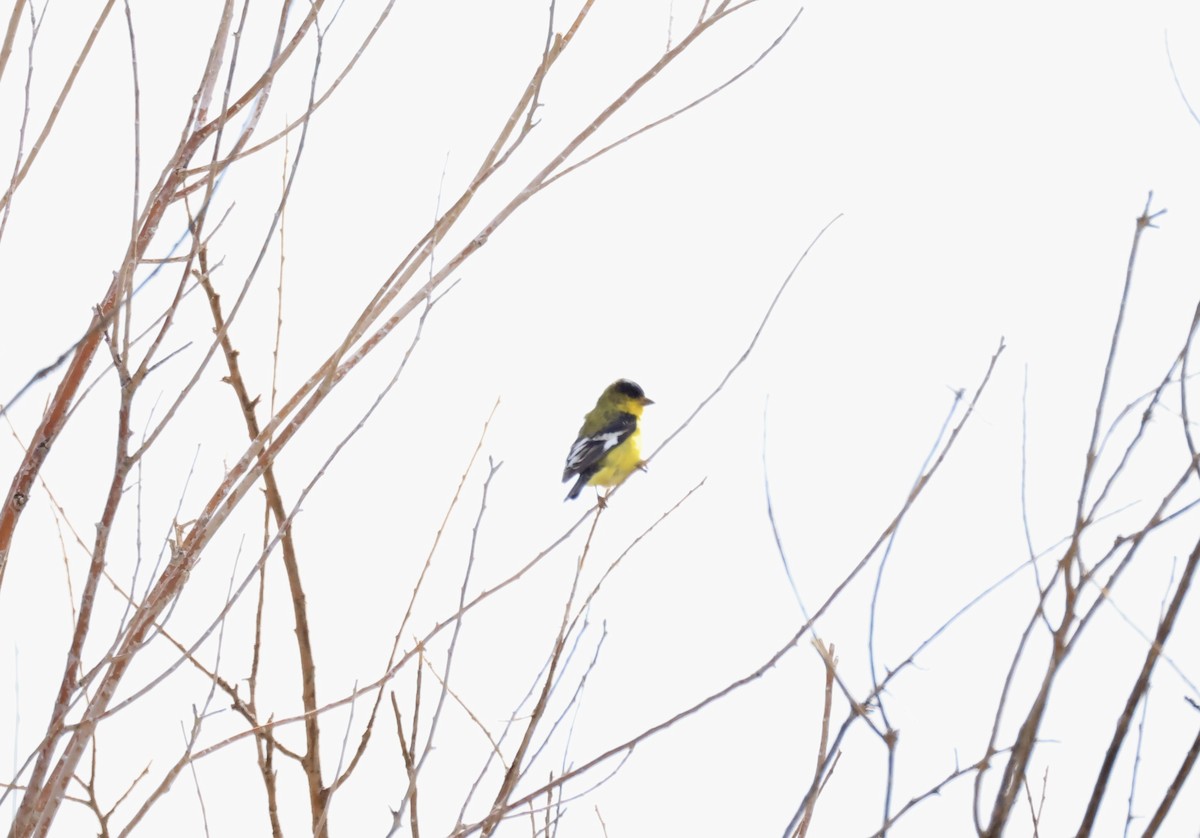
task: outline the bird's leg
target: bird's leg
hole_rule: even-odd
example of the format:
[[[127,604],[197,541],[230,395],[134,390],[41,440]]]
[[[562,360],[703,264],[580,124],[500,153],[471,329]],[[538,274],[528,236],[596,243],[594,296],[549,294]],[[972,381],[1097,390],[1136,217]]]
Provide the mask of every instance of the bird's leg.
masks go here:
[[[607,492],[602,496],[598,488],[597,491],[597,504],[598,508],[602,510],[607,507]]]
[[[640,470],[644,472],[648,472],[648,463],[644,460],[639,460],[638,465],[637,463],[636,469]]]

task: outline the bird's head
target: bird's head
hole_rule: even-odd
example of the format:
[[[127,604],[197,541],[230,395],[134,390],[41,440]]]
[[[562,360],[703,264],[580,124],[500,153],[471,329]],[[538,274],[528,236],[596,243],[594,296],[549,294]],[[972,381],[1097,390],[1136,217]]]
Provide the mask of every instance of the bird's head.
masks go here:
[[[619,379],[608,387],[606,395],[621,403],[630,412],[640,415],[642,407],[655,403],[646,396],[642,388],[634,382],[627,379]]]

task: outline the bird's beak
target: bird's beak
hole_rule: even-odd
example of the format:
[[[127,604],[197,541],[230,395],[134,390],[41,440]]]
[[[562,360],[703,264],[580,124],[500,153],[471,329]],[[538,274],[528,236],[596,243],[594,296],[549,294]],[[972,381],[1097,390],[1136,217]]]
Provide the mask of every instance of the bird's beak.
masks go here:
[[[643,397],[639,402],[644,406],[654,404],[654,401],[647,397]]]

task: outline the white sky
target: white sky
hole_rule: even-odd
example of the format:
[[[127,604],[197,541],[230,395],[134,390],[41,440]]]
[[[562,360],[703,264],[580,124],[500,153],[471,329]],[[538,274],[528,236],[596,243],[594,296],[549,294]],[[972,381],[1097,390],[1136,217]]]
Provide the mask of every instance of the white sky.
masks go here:
[[[972,394],[1003,336],[1007,346],[978,411],[904,527],[888,560],[877,618],[876,667],[895,666],[972,597],[1028,558],[1020,508],[1023,390],[1027,385],[1029,525],[1038,552],[1068,533],[1135,222],[1150,192],[1166,215],[1144,236],[1106,418],[1159,382],[1185,339],[1200,285],[1200,128],[1175,88],[1165,41],[1185,92],[1200,103],[1200,15],[1190,3],[1091,4],[815,3],[773,54],[721,95],[569,176],[523,206],[455,276],[462,280],[434,311],[399,383],[301,506],[296,533],[314,626],[321,699],[331,700],[379,676],[414,580],[494,401],[501,401],[481,452],[503,464],[490,487],[471,588],[495,584],[549,545],[586,510],[561,503],[560,467],[582,415],[612,378],[634,378],[657,403],[645,414],[645,447],[651,451],[688,416],[743,351],[788,270],[821,227],[841,213],[789,285],[753,354],[717,399],[614,499],[601,521],[581,584],[589,591],[609,562],[702,479],[705,485],[633,550],[599,596],[567,679],[581,675],[603,625],[608,633],[575,721],[566,762],[579,764],[755,670],[801,623],[768,527],[763,490],[763,412],[775,511],[801,595],[812,609],[842,580],[899,509],[960,387]],[[545,3],[399,4],[359,66],[313,121],[287,216],[281,397],[304,382],[431,220],[465,186],[538,60],[545,36]],[[128,33],[118,7],[13,208],[0,248],[0,396],[6,399],[79,336],[123,255],[133,209]],[[819,657],[805,642],[760,680],[640,746],[614,778],[570,807],[561,835],[607,835],[781,835],[812,772],[824,679]],[[1029,774],[1035,800],[1047,778],[1041,835],[1073,833],[1146,644],[1133,627],[1152,633],[1166,585],[1196,541],[1195,518],[1186,518],[1149,541],[1061,676]],[[1005,670],[1036,599],[1028,568],[953,625],[888,692],[889,719],[900,730],[895,806],[982,755]],[[601,1],[543,93],[542,124],[438,255],[439,267],[565,141],[662,52],[699,4]],[[61,672],[72,620],[51,504],[39,494],[21,522],[0,604],[0,749],[18,765],[35,745]],[[453,686],[477,715],[497,730],[533,681],[553,639],[585,529],[533,573],[466,619]],[[173,520],[191,521],[245,447],[245,432],[218,357],[143,468],[143,578]],[[218,5],[136,4],[143,195],[174,146],[218,16]],[[645,89],[588,150],[686,103],[753,61],[799,6],[759,0]],[[1167,653],[1155,676],[1133,812],[1151,814],[1200,722],[1183,699],[1200,680],[1196,605],[1188,603]],[[110,372],[86,400],[43,471],[71,523],[90,546],[112,465],[116,382]],[[173,760],[205,681],[185,669],[163,691],[102,727],[103,791],[112,803],[148,762],[156,772]],[[409,322],[339,388],[277,464],[289,503],[385,385],[413,337]],[[277,145],[223,181],[215,206],[231,213],[211,245],[228,305],[250,271],[278,195],[283,150]],[[818,807],[811,835],[870,835],[881,823],[884,747],[859,724]],[[1100,527],[1091,550],[1136,527],[1187,464],[1175,387],[1109,510],[1137,504]],[[240,580],[261,544],[261,511],[252,503],[215,540],[171,619],[181,637],[195,637],[219,610],[236,560]],[[335,834],[384,835],[404,789],[391,715],[331,814]],[[421,789],[427,835],[447,833],[488,746],[460,712],[447,720]],[[267,834],[251,751],[246,743],[196,764],[212,834]],[[100,4],[51,4],[34,53],[32,126],[40,127]],[[232,332],[251,386],[268,398],[279,246],[275,239]],[[877,558],[818,626],[856,696],[870,691],[866,622]],[[468,479],[413,633],[452,613],[487,469],[482,460]],[[200,361],[212,334],[206,303],[194,294],[166,346],[185,350],[144,386],[133,427],[156,419]],[[261,703],[282,716],[297,711],[290,604],[277,577]],[[972,830],[970,776],[914,809],[891,835],[962,835]],[[348,2],[325,38],[322,88],[357,46],[381,4]],[[14,157],[28,44],[27,22],[0,87],[0,168]],[[191,777],[182,779],[141,834],[203,835]],[[280,83],[257,137],[267,137],[304,108],[313,43],[305,63]],[[231,680],[246,677],[252,590],[232,614],[221,666]],[[1133,737],[1123,751],[1095,834],[1121,834],[1133,760]],[[247,26],[241,83],[260,72],[275,8],[258,5]],[[335,768],[346,724],[356,741],[370,706],[324,717],[326,771]],[[7,414],[22,440],[30,436],[58,376],[33,387]],[[113,575],[133,574],[137,520],[131,496],[114,539]],[[177,275],[164,270],[137,299],[146,324],[172,294]],[[1193,778],[1162,834],[1187,835],[1200,818]],[[130,692],[174,659],[165,646],[129,673]],[[1046,649],[1043,634],[1026,660],[1017,694],[1027,700]],[[58,835],[95,830],[79,806],[64,808]],[[242,729],[229,711],[212,721],[205,745]],[[0,474],[12,475],[22,453],[12,438],[0,445]],[[308,824],[300,796],[282,814],[293,835]],[[177,214],[153,251],[163,256],[184,228]],[[107,588],[98,607],[106,620],[119,617],[121,601]],[[67,543],[77,593],[88,557]],[[560,735],[537,778],[564,762]],[[1006,836],[1032,834],[1029,817],[1016,815]],[[1000,771],[991,771],[982,800],[989,808]],[[559,4],[560,30],[578,6]]]

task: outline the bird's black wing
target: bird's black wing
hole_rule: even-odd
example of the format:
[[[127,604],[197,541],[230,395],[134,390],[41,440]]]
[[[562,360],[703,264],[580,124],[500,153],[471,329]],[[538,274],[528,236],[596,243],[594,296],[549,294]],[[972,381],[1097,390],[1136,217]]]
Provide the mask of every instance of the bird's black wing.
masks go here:
[[[628,438],[637,429],[637,417],[628,413],[621,413],[611,422],[594,434],[580,436],[573,445],[568,455],[563,477],[563,483],[575,475],[585,475],[589,478],[605,455]]]

